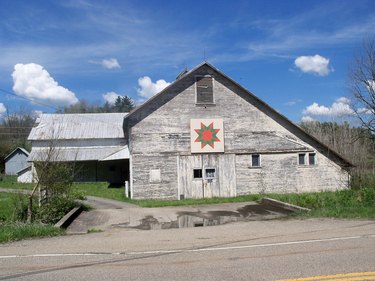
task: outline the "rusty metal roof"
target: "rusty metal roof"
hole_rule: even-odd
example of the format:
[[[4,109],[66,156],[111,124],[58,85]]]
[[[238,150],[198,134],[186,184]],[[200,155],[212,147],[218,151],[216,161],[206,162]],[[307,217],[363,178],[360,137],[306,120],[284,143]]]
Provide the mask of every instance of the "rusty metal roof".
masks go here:
[[[31,131],[27,140],[46,140],[57,139],[61,140],[78,139],[101,139],[120,138],[124,138],[123,124],[123,120],[127,113],[89,113],[85,114],[43,114],[38,118],[36,126]]]

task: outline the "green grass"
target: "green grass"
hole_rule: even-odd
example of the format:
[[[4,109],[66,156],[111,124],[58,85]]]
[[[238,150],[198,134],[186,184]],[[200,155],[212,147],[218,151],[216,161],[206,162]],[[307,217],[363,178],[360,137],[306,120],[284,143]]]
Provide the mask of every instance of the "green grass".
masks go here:
[[[14,201],[17,195],[15,194],[4,193],[0,193],[0,224],[2,220],[3,221],[8,221],[13,217],[14,205]]]
[[[35,184],[33,183],[18,183],[17,180],[17,176],[1,175],[0,176],[0,188],[15,189],[23,189],[32,190]]]
[[[333,192],[329,191],[312,193],[290,194],[270,194],[267,196],[272,198],[303,207],[310,208],[312,212],[303,213],[299,216],[310,217],[324,217],[347,218],[375,218],[375,187],[369,187],[356,190],[354,189],[350,189]]]
[[[126,198],[124,194],[124,187],[115,186],[111,186],[109,183],[105,182],[92,182],[88,183],[74,183],[72,187],[73,192],[77,194],[77,193],[84,196],[94,196],[121,201],[128,201],[130,200]]]
[[[312,212],[301,214],[301,216],[318,217],[356,218],[375,218],[375,188],[373,181],[369,181],[362,185],[360,189],[351,189],[333,192],[302,193],[300,194],[258,194],[242,196],[231,198],[192,199],[178,200],[132,200],[125,197],[123,187],[112,187],[107,183],[103,182],[85,183],[74,183],[73,188],[74,192],[87,196],[94,196],[132,203],[144,207],[155,207],[176,206],[193,205],[212,204],[241,202],[256,201],[263,197],[269,197],[293,204],[312,209]],[[17,184],[21,186],[13,188],[25,188],[26,184]]]
[[[128,202],[138,205],[138,206],[150,208],[155,207],[177,206],[194,205],[218,204],[225,203],[231,203],[244,202],[255,201],[260,200],[263,196],[259,194],[254,194],[252,195],[248,195],[229,198],[218,198],[220,197],[201,199],[195,199],[173,200],[128,200]]]
[[[64,230],[55,227],[50,225],[18,223],[8,223],[0,224],[0,243],[3,243],[12,241],[21,240],[26,238],[37,237],[49,237],[64,234]]]

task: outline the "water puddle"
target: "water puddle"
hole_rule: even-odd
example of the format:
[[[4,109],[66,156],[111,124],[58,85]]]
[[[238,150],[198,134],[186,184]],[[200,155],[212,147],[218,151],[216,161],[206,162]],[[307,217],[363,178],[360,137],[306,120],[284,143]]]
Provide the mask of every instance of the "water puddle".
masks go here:
[[[241,221],[250,221],[274,219],[286,216],[293,212],[264,204],[251,204],[238,209],[235,211],[215,211],[199,212],[201,211],[193,212],[178,212],[177,220],[169,222],[160,222],[152,216],[147,216],[141,220],[139,225],[130,228],[145,230],[169,229],[174,228],[183,228],[202,227],[219,225]],[[125,224],[123,225],[114,225],[118,227],[130,227]]]

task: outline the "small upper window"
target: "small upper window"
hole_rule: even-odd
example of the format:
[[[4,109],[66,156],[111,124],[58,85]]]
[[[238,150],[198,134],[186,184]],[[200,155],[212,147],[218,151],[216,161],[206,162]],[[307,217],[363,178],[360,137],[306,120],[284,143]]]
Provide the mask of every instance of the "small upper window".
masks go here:
[[[298,164],[301,165],[305,165],[305,153],[301,153],[303,154],[299,154],[298,157]]]
[[[260,155],[258,154],[254,154],[252,155],[251,156],[251,166],[254,167],[259,167],[261,166],[260,159]]]
[[[196,103],[199,104],[212,104],[214,103],[213,90],[213,78],[210,76],[199,76],[197,77],[196,78]]]
[[[316,165],[316,153],[302,153],[298,154],[298,164],[301,165]]]
[[[309,165],[315,165],[316,163],[316,153],[309,153]]]

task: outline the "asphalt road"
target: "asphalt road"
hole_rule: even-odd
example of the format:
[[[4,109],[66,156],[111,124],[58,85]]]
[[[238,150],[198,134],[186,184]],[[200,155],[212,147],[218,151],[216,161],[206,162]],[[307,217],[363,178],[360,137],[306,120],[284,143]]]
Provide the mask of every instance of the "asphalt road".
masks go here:
[[[310,219],[308,220],[280,220],[245,222],[206,227],[159,230],[113,229],[100,233],[28,240],[0,245],[0,280],[274,280],[304,278],[299,280],[375,280],[375,221],[326,220]],[[310,276],[326,276],[313,279]]]

